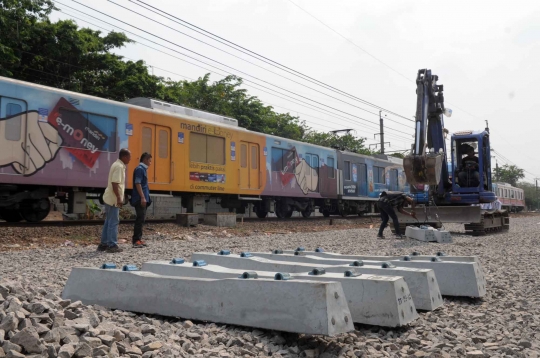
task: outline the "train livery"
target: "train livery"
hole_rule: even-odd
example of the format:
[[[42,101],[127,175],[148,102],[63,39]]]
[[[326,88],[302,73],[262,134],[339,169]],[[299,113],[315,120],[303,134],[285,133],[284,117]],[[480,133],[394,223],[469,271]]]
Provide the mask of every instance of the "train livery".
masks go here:
[[[353,215],[365,213],[383,190],[409,191],[400,159],[381,155],[362,155],[250,131],[240,127],[235,119],[145,98],[135,98],[122,103],[58,89],[0,77],[0,217],[7,221],[41,221],[50,211],[49,197],[55,196],[68,203],[68,212],[85,213],[87,196],[102,193],[106,185],[109,168],[117,158],[120,148],[129,148],[133,157],[127,172],[132,173],[142,152],[151,152],[154,161],[148,172],[151,193],[181,196],[182,205],[189,212],[198,212],[210,198],[217,200],[223,208],[243,214],[250,203],[257,216],[262,218],[272,211],[279,217],[290,217],[295,210],[307,217],[317,209],[325,215]],[[128,180],[127,189],[133,184]]]
[[[523,210],[526,206],[525,202],[525,198],[523,189],[518,188],[514,187],[510,184],[501,182],[493,183],[493,190],[497,196],[501,204],[501,208],[509,211],[510,212],[519,212]]]

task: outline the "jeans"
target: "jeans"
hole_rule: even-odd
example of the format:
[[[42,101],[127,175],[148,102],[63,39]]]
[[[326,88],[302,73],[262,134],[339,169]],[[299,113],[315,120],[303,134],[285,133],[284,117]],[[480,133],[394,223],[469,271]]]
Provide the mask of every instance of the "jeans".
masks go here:
[[[145,220],[147,210],[147,206],[143,207],[142,208],[141,204],[139,200],[136,204],[135,202],[136,219],[134,229],[134,233],[132,238],[132,242],[134,245],[137,241],[142,239],[143,233],[143,227]]]
[[[101,238],[101,244],[109,247],[117,245],[120,208],[106,204],[104,204],[106,217],[103,228]]]
[[[396,235],[401,235],[400,230],[399,222],[396,214],[393,207],[389,203],[378,202],[377,204],[380,211],[382,222],[379,231],[378,236],[382,236],[384,229],[387,225],[390,218],[392,219],[394,226]]]

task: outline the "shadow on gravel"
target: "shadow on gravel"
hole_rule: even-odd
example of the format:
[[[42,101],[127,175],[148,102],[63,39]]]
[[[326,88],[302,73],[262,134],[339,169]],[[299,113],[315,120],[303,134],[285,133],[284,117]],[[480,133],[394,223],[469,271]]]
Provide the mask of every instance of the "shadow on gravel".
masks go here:
[[[467,305],[480,306],[484,304],[485,302],[483,298],[462,297],[450,296],[444,296],[445,305],[448,303],[454,303],[462,305]]]

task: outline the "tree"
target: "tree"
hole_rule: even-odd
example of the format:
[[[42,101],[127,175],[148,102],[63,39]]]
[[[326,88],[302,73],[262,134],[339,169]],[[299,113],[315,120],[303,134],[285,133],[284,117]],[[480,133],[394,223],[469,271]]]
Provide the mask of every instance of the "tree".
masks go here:
[[[508,183],[516,187],[518,180],[525,178],[524,170],[514,165],[505,164],[504,166],[494,169],[495,177],[497,181],[504,182]]]
[[[33,33],[32,29],[38,22],[46,20],[48,16],[54,8],[53,0],[4,0],[0,2],[0,43],[0,76],[13,76],[13,66],[17,65],[20,59],[21,49],[27,41],[31,40]]]
[[[520,182],[517,186],[522,189],[524,190],[524,196],[527,208],[528,207],[532,207],[530,208],[538,209],[539,200],[538,196],[539,194],[537,191],[536,185],[526,182]]]
[[[406,158],[405,157],[405,155],[403,153],[398,152],[390,154],[390,156],[402,159]]]
[[[301,141],[309,128],[299,118],[288,113],[276,113],[271,106],[266,106],[256,97],[249,95],[245,89],[240,88],[243,82],[241,78],[232,75],[210,84],[210,73],[193,82],[185,81],[166,81],[162,100],[234,118],[239,121],[239,126],[255,131]]]
[[[297,116],[286,113],[278,113],[242,88],[242,78],[230,76],[211,84],[210,73],[194,81],[174,81],[151,75],[143,61],[126,61],[111,51],[132,42],[125,34],[116,32],[106,34],[86,28],[81,28],[72,20],[62,20],[52,23],[48,16],[54,8],[53,0],[0,0],[0,75],[40,84],[118,101],[136,97],[149,97],[238,119],[240,126],[253,131],[326,146],[343,148],[358,153],[371,154],[364,146],[364,140],[351,135],[341,136],[313,131]]]
[[[306,135],[303,140],[309,143],[328,147],[337,148],[341,150],[345,150],[356,153],[363,154],[373,154],[370,150],[365,147],[365,139],[363,138],[356,137],[348,133],[347,135],[339,136],[334,133],[328,133],[313,131],[309,131]]]

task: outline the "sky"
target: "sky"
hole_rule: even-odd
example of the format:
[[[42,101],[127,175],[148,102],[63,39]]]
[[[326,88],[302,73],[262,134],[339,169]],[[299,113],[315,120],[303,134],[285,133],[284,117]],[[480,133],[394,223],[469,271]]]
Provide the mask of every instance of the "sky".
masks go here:
[[[538,121],[540,70],[540,2],[520,0],[508,1],[460,1],[436,2],[424,0],[374,1],[334,0],[141,0],[177,18],[163,17],[147,8],[139,0],[85,1],[60,0],[55,6],[60,9],[52,14],[51,20],[72,18],[81,26],[103,31],[129,31],[128,36],[137,42],[115,51],[129,60],[144,60],[154,74],[175,80],[196,79],[210,72],[214,82],[230,73],[244,78],[244,88],[277,111],[297,115],[313,129],[321,131],[354,129],[353,135],[365,138],[373,150],[379,141],[379,109],[383,108],[386,152],[409,149],[413,142],[417,71],[422,68],[430,68],[444,86],[445,105],[453,111],[452,117],[445,118],[445,127],[451,132],[484,129],[488,119],[494,158],[492,165],[514,164],[526,170],[525,180],[531,182],[540,175],[540,163],[535,154],[540,126]],[[243,53],[181,25],[179,18],[244,48]],[[266,63],[248,55],[249,50],[267,58]],[[274,62],[290,68],[286,72]]]

